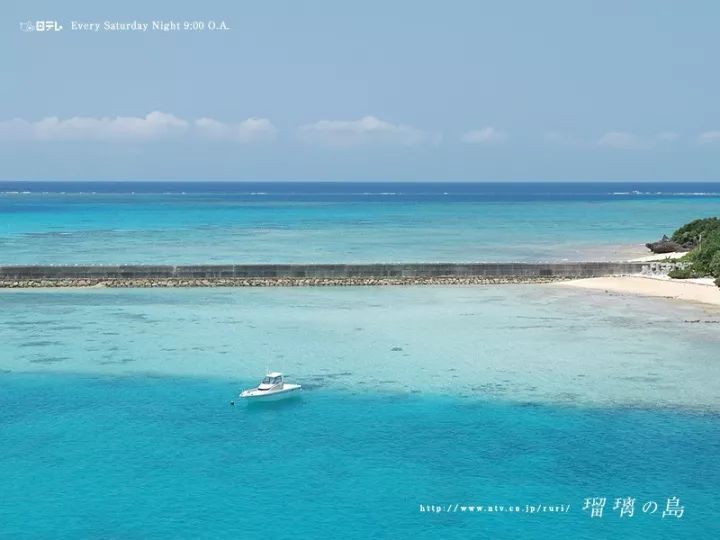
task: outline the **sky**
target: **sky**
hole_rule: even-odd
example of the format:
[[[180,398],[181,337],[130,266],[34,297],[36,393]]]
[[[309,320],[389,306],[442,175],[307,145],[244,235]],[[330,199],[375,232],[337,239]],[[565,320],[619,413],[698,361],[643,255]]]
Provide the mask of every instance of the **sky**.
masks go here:
[[[597,1],[367,0],[148,1],[126,0],[122,2],[6,0],[0,4],[0,180],[203,180],[520,181],[720,180],[720,1],[614,0]],[[206,30],[104,30],[104,23],[203,22]],[[56,21],[61,31],[37,31],[37,21]],[[100,23],[100,31],[71,29],[75,26]]]

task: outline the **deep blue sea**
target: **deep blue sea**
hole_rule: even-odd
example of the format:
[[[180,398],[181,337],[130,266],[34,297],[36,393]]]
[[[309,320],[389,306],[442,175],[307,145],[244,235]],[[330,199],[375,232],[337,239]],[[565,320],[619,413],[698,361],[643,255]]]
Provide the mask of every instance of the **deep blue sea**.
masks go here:
[[[541,285],[482,287],[370,287],[262,289],[133,289],[0,290],[0,539],[440,538],[445,539],[720,539],[717,500],[720,471],[720,312],[714,308]],[[604,259],[644,255],[643,244],[696,217],[720,214],[720,183],[563,184],[131,183],[0,182],[0,264],[407,261]],[[267,368],[282,370],[305,387],[301,399],[255,406],[236,402],[239,390],[255,384]],[[585,501],[605,498],[602,517],[592,517]],[[634,498],[632,517],[614,508],[617,499]]]
[[[720,481],[717,459],[720,449],[717,417],[683,412],[624,409],[588,409],[416,395],[356,395],[319,389],[307,391],[301,400],[246,407],[227,403],[237,387],[233,382],[184,378],[6,374],[2,378],[0,417],[2,428],[0,535],[4,538],[325,538],[567,538],[710,539],[719,537],[716,491]],[[635,497],[635,515],[621,517],[613,507],[615,498]],[[606,497],[603,516],[594,518],[583,507],[586,497]],[[520,507],[520,512],[462,512],[460,506],[489,506]],[[665,516],[668,498],[677,496],[684,511],[683,517]],[[566,513],[526,513],[526,505],[567,507]],[[441,507],[441,512],[420,511],[432,506]]]
[[[0,264],[235,263],[294,262],[316,263],[353,262],[473,261],[478,262],[589,260],[609,260],[645,254],[643,245],[699,216],[717,215],[720,208],[720,183],[499,183],[183,182],[0,182]]]

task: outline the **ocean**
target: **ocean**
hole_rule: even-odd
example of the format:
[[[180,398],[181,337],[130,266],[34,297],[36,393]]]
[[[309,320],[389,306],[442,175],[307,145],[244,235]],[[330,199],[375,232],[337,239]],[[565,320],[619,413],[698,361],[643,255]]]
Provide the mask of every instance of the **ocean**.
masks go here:
[[[707,539],[720,537],[715,498],[720,479],[720,311],[709,307],[546,285],[392,287],[0,290],[0,538],[319,538],[440,538]],[[720,184],[429,184],[5,183],[0,183],[0,264],[413,261],[590,259],[644,251],[641,246],[689,220],[720,213]],[[281,370],[304,387],[301,398],[256,406],[238,402],[237,392],[256,383],[267,369]]]
[[[229,381],[155,376],[125,377],[17,374],[3,376],[2,409],[2,535],[6,538],[320,538],[596,538],[711,539],[720,534],[714,504],[718,481],[718,417],[685,412],[626,408],[594,409],[510,403],[485,399],[459,400],[451,396],[383,394],[368,396],[317,388],[299,400],[249,408],[229,405],[227,399],[238,387]],[[433,505],[453,510],[457,506],[567,506],[566,513],[420,511]],[[586,497],[606,497],[603,516],[593,518],[583,507]],[[636,498],[634,516],[622,516],[613,507],[615,498]],[[663,517],[668,498],[678,497],[685,515]]]
[[[115,182],[0,182],[0,264],[132,264],[406,262],[446,261],[483,262],[590,260],[614,260],[645,254],[644,244],[699,216],[716,215],[720,206],[720,184],[698,183],[400,183]]]

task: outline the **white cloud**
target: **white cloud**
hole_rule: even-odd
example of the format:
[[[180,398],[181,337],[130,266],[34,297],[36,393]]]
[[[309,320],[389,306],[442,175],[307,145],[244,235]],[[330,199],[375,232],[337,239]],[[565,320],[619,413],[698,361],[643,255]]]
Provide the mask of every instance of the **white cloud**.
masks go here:
[[[243,143],[273,140],[277,131],[269,120],[260,118],[251,118],[236,124],[226,124],[210,118],[201,118],[192,123],[171,114],[155,111],[143,117],[73,117],[66,119],[55,117],[47,117],[35,122],[17,118],[0,122],[0,140],[25,141],[148,141],[189,134],[194,134],[211,139],[225,139]]]
[[[352,121],[322,120],[315,123],[301,126],[298,130],[298,136],[304,143],[343,147],[372,144],[392,144],[409,146],[426,143],[439,143],[441,139],[441,134],[422,131],[406,125],[389,123],[372,116],[366,116],[360,119]]]
[[[641,136],[631,132],[614,131],[606,133],[597,141],[598,146],[617,149],[635,150],[640,149],[650,149],[660,144],[668,144],[679,140],[680,136],[677,132],[671,131],[662,131],[652,136]]]
[[[643,141],[639,136],[633,133],[616,131],[605,133],[598,141],[598,145],[603,147],[619,149],[635,149],[644,148],[648,146],[647,142]]]
[[[187,122],[171,114],[154,111],[143,117],[73,117],[66,119],[61,119],[57,117],[47,117],[41,120],[33,122],[22,119],[15,119],[0,122],[0,138],[6,140],[35,140],[44,141],[67,140],[150,140],[182,133],[189,127]]]
[[[193,123],[199,135],[212,139],[221,139],[245,143],[271,141],[276,137],[277,131],[275,127],[269,120],[262,118],[250,118],[239,123],[235,124],[228,124],[209,118],[200,118]]]
[[[702,144],[713,143],[720,143],[720,131],[706,131],[708,132],[701,133],[698,137],[698,142]]]
[[[607,148],[622,149],[650,149],[662,144],[666,146],[679,140],[681,135],[673,131],[663,131],[659,132],[654,135],[643,136],[630,132],[613,131],[603,134],[600,138],[595,141],[585,139],[557,131],[546,131],[542,136],[543,140],[546,144],[558,146],[572,146],[582,148],[586,148],[595,145]]]
[[[466,143],[479,144],[497,143],[505,141],[508,137],[506,133],[495,129],[494,127],[489,126],[481,129],[467,132],[462,136],[461,140]]]

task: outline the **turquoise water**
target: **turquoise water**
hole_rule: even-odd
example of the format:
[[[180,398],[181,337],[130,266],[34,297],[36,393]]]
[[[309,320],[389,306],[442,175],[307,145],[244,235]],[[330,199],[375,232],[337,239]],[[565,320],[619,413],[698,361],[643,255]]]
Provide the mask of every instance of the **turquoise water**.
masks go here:
[[[697,217],[720,213],[720,187],[716,184],[679,183],[673,184],[480,184],[226,183],[132,183],[0,182],[0,264],[237,263],[452,261],[537,261],[622,259],[647,253],[643,245]]]
[[[715,538],[720,534],[714,502],[720,479],[720,399],[717,386],[720,312],[668,302],[582,293],[555,286],[474,287],[7,291],[0,293],[0,422],[2,503],[0,507],[0,538],[227,538],[267,536],[271,538],[578,538]],[[302,399],[256,406],[230,405],[240,389],[254,384],[269,363],[305,385]],[[421,506],[465,506],[570,505],[565,513],[420,512]],[[604,517],[592,518],[581,508],[587,497],[607,497]],[[621,518],[612,508],[615,497],[636,497],[635,516]],[[677,496],[684,508],[683,518],[661,517],[669,497]],[[653,500],[660,508],[654,513],[642,513],[642,505]]]
[[[720,478],[720,311],[714,308],[543,285],[539,286],[136,290],[0,290],[0,538],[162,539],[167,538],[453,538],[696,539],[720,537],[715,500]],[[418,261],[601,260],[643,255],[642,244],[696,217],[719,214],[720,190],[716,184],[400,184],[24,183],[0,182],[0,264]],[[240,389],[253,385],[267,368],[281,370],[305,386],[301,399],[263,406],[229,405]],[[521,512],[420,511],[429,507],[453,508],[517,505]],[[604,517],[592,518],[581,507],[588,497],[607,497]],[[616,497],[635,497],[635,516],[621,518],[612,506]],[[684,517],[661,517],[669,498],[679,497]],[[562,507],[564,512],[528,513],[525,505]],[[643,513],[643,504],[655,502],[658,510]]]
[[[720,413],[720,386],[707,382],[720,380],[720,312],[658,300],[616,297],[555,286],[528,285],[484,287],[396,287],[169,289],[0,290],[0,368],[17,372],[64,372],[126,375],[147,374],[253,380],[270,368],[286,372],[306,383],[338,391],[448,394],[457,397],[608,406],[680,407]]]
[[[229,406],[227,398],[237,390],[235,382],[167,377],[126,377],[4,374],[0,402],[3,447],[0,459],[3,499],[0,508],[0,535],[6,538],[230,538],[266,536],[270,538],[620,538],[715,539],[720,533],[714,501],[720,477],[716,461],[720,448],[718,416],[627,408],[585,409],[413,395],[356,395],[344,392],[309,390],[301,400],[255,407]],[[564,514],[517,514],[421,513],[420,505],[570,505]],[[637,497],[635,516],[622,518],[611,509],[614,497]],[[585,497],[608,497],[604,517],[592,519],[582,508]],[[686,511],[682,518],[661,517],[668,497],[678,496]],[[641,512],[646,501],[657,501],[661,508],[654,514]]]

